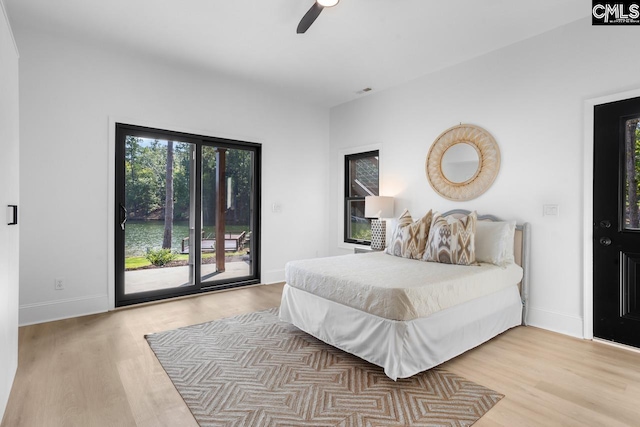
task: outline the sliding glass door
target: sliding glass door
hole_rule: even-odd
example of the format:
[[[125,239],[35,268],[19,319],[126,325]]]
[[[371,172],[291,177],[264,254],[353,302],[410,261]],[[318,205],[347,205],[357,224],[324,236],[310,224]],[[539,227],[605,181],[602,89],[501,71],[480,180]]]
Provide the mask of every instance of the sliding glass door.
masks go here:
[[[255,161],[255,152],[247,149],[202,146],[202,224],[203,236],[201,250],[201,281],[207,284],[214,283],[227,278],[251,276],[256,273],[251,243],[255,226],[252,214],[254,210],[253,191]]]
[[[120,306],[230,287],[259,283],[259,262],[260,148],[258,144],[117,124],[116,129],[116,201],[115,212],[116,306]]]

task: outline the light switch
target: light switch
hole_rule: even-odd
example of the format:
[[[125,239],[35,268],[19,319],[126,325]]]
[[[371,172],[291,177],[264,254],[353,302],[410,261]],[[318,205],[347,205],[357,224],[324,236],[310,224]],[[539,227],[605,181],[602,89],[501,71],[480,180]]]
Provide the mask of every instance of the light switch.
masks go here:
[[[273,203],[271,209],[272,207],[272,212],[276,213],[280,213],[282,210],[282,208],[280,204],[278,203]]]
[[[543,205],[543,216],[549,216],[558,217],[559,215],[559,205],[555,204],[550,204],[546,205]]]

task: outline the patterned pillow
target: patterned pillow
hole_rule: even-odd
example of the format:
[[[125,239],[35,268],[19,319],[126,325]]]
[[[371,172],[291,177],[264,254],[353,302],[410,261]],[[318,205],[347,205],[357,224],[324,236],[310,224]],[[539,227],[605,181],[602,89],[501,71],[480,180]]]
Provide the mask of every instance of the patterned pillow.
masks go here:
[[[463,265],[475,265],[475,234],[477,215],[475,211],[470,214],[461,218],[450,217],[444,217],[438,212],[434,213],[423,260],[427,261]]]
[[[432,220],[432,213],[431,209],[428,213],[418,220],[412,223],[407,225],[401,229],[402,237],[401,256],[407,258],[421,260],[424,254],[427,240]]]
[[[413,220],[408,210],[405,210],[399,218],[398,218],[396,226],[393,232],[392,237],[390,241],[387,246],[386,253],[396,256],[402,256],[402,232],[403,228],[411,224]]]

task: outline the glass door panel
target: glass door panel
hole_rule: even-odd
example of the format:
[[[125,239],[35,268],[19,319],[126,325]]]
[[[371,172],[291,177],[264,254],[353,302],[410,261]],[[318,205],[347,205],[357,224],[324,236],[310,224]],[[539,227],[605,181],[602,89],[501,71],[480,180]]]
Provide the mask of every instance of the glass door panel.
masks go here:
[[[125,137],[125,155],[124,164],[125,205],[121,207],[123,218],[121,225],[124,230],[124,294],[133,294],[194,285],[194,257],[191,248],[195,229],[192,198],[193,192],[193,156],[195,145],[185,142],[146,138],[129,135]]]
[[[235,281],[254,276],[255,271],[251,251],[251,244],[254,227],[253,203],[254,197],[254,151],[234,148],[217,147],[205,145],[202,149],[202,209],[201,280],[205,286],[213,284]]]
[[[624,165],[625,171],[625,206],[623,207],[624,217],[624,228],[634,230],[640,229],[640,132],[640,117],[635,117],[624,121],[624,133],[625,161]]]

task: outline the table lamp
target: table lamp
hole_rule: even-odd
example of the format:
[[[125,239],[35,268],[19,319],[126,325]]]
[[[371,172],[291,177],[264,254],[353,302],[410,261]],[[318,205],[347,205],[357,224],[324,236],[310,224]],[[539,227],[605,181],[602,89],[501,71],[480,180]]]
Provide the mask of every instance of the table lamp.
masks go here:
[[[394,205],[394,201],[393,197],[379,196],[367,196],[365,199],[365,218],[375,218],[371,220],[371,250],[383,250],[386,245],[386,222],[382,218],[388,218],[393,217]]]

